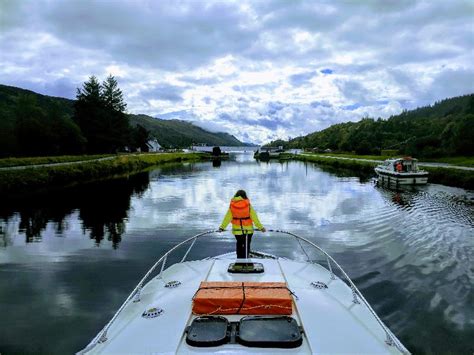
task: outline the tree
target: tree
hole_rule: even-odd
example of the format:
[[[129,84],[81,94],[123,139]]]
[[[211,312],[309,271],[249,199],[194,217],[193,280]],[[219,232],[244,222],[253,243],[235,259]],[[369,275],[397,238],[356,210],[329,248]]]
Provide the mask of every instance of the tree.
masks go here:
[[[126,104],[124,101],[122,91],[118,87],[118,83],[116,79],[110,74],[103,83],[102,86],[102,90],[101,95],[106,107],[111,109],[115,111],[125,113]]]
[[[460,120],[459,124],[455,131],[454,138],[457,144],[456,149],[456,153],[463,155],[473,156],[474,152],[474,114],[468,114]]]
[[[110,151],[116,151],[124,149],[133,139],[129,120],[125,113],[126,104],[123,99],[122,91],[118,88],[118,84],[115,78],[110,74],[102,84],[101,93],[101,97],[102,101],[105,106],[105,115],[104,119],[107,123],[106,132],[106,138]]]
[[[42,123],[46,117],[44,111],[37,106],[37,102],[35,97],[31,95],[26,95],[19,98],[16,108],[16,122],[15,131],[19,144],[21,155],[41,155],[46,153],[45,144],[48,140],[48,127],[43,126]]]
[[[77,99],[74,106],[75,110],[74,116],[74,120],[80,128],[87,141],[87,149],[89,153],[106,151],[102,143],[100,137],[101,132],[106,128],[102,119],[104,112],[104,107],[100,91],[100,84],[95,76],[91,76],[88,81],[83,84],[82,88],[78,88],[76,97]]]
[[[134,128],[132,130],[132,147],[136,149],[140,149],[143,152],[148,152],[150,147],[146,146],[150,136],[150,131],[149,131],[139,124]]]
[[[99,152],[115,152],[123,149],[130,144],[131,138],[131,128],[129,124],[128,118],[124,112],[126,105],[123,99],[123,95],[118,86],[116,79],[110,75],[101,86],[95,76],[91,76],[88,81],[84,83],[82,88],[77,90],[77,100],[75,104],[75,112],[74,119],[81,129],[87,141],[87,150],[92,153]]]
[[[101,90],[99,82],[95,76],[91,76],[88,81],[84,83],[82,89],[77,88],[77,93],[76,97],[78,101],[87,102],[98,106],[101,102]]]

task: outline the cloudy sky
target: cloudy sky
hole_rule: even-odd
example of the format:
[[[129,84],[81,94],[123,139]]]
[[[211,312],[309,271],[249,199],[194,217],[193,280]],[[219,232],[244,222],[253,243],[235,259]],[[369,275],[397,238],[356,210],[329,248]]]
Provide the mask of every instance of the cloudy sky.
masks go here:
[[[179,1],[99,1],[77,0],[52,1],[0,0],[0,83],[29,89],[43,94],[74,98],[76,88],[92,74],[103,79],[110,73],[116,76],[125,95],[129,112],[146,114],[162,118],[178,118],[188,120],[213,131],[226,131],[245,141],[260,143],[272,139],[293,137],[322,129],[340,121],[356,121],[365,116],[385,118],[402,110],[429,104],[441,99],[474,92],[474,1],[441,0],[319,1],[308,0],[264,1],[208,1],[201,0]]]

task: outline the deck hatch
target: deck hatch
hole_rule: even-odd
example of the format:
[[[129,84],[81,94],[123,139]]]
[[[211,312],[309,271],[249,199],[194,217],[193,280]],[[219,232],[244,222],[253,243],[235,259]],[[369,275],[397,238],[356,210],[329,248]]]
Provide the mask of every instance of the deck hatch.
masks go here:
[[[196,347],[212,347],[222,345],[228,343],[230,339],[230,324],[226,318],[218,316],[203,316],[201,317],[195,318],[188,329],[186,339],[187,344]]]
[[[246,316],[240,320],[238,329],[237,340],[240,344],[249,347],[274,348],[295,348],[300,346],[303,340],[302,333],[295,319],[287,316]]]
[[[229,264],[228,271],[230,273],[241,273],[246,274],[263,273],[264,269],[263,264],[259,263],[252,263],[239,262],[237,263],[233,263]]]

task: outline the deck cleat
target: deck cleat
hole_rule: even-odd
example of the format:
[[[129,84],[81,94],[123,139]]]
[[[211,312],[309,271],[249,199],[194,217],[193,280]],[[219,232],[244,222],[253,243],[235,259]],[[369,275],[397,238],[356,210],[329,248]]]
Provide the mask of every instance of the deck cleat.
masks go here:
[[[181,282],[176,280],[172,280],[174,281],[168,281],[170,282],[166,283],[164,287],[167,288],[175,288],[179,286],[180,284],[181,286]]]
[[[312,286],[317,289],[326,289],[328,288],[327,284],[324,283],[320,281],[313,281],[315,282],[311,282],[311,286]]]
[[[148,319],[155,318],[163,314],[164,312],[164,310],[158,307],[154,307],[147,310],[142,313],[142,317]]]

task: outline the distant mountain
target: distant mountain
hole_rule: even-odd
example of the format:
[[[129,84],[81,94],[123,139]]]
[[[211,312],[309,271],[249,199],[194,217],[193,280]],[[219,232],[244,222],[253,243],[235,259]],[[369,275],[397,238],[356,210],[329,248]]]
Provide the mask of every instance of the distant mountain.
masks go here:
[[[244,144],[232,135],[222,132],[215,133],[208,131],[189,122],[175,119],[167,120],[152,117],[145,115],[129,115],[131,124],[135,125],[139,124],[149,130],[153,136],[157,139],[160,144],[166,146],[173,146],[186,147],[193,144],[204,143],[208,145],[235,146],[243,146]]]
[[[28,96],[33,99],[36,105],[45,113],[43,122],[37,122],[38,132],[39,141],[47,139],[56,128],[48,127],[51,123],[48,117],[53,113],[62,117],[62,125],[74,126],[72,119],[74,111],[74,100],[38,94],[32,91],[10,86],[0,85],[0,156],[14,156],[20,153],[20,144],[17,134],[17,120],[20,100]],[[130,114],[129,117],[131,125],[140,124],[151,132],[163,146],[186,147],[194,143],[203,143],[210,145],[242,146],[246,145],[233,136],[222,132],[216,133],[207,131],[189,122],[178,120],[163,120],[144,115],[136,115]]]
[[[309,148],[328,149],[349,152],[353,151],[359,154],[377,154],[383,149],[395,149],[401,154],[407,154],[422,157],[435,157],[457,155],[463,155],[470,156],[474,155],[474,93],[463,96],[445,99],[430,106],[422,107],[393,116],[387,119],[380,119],[365,118],[358,122],[351,122],[336,124],[319,131],[287,141],[280,140],[269,143],[268,145],[282,145],[288,148]]]

